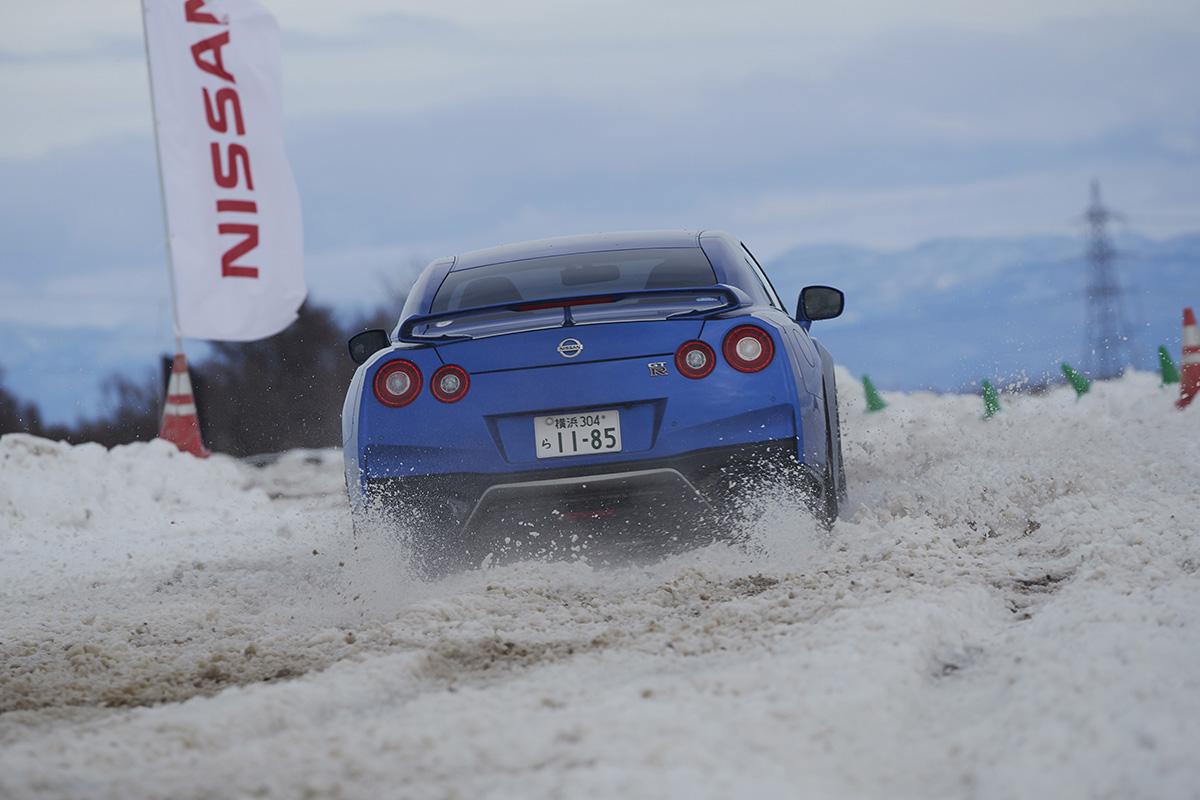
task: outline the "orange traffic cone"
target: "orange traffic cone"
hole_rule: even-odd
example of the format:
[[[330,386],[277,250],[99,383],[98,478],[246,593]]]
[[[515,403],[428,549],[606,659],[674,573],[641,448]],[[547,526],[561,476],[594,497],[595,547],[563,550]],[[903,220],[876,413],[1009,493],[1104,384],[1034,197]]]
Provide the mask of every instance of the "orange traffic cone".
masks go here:
[[[1200,332],[1194,311],[1190,307],[1183,310],[1183,332],[1180,389],[1180,397],[1176,404],[1179,409],[1187,407],[1196,395],[1200,393]]]
[[[186,358],[182,352],[176,352],[169,381],[159,437],[175,444],[181,451],[190,453],[198,458],[207,458],[211,453],[203,444]]]

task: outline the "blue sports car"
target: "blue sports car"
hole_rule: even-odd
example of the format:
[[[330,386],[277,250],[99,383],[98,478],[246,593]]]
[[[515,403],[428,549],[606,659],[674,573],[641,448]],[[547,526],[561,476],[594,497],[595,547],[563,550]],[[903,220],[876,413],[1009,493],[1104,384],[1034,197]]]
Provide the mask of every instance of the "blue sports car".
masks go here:
[[[786,308],[753,255],[738,239],[719,231],[654,231],[566,237],[501,246],[434,261],[417,278],[394,331],[364,331],[350,341],[351,356],[359,365],[344,403],[343,436],[347,484],[355,514],[380,512],[407,529],[427,561],[459,566],[480,562],[501,542],[597,537],[612,542],[678,537],[688,529],[715,530],[746,495],[768,482],[802,494],[822,522],[831,525],[846,494],[832,357],[810,334],[810,323],[840,315],[844,295],[829,286],[806,287],[793,314]]]

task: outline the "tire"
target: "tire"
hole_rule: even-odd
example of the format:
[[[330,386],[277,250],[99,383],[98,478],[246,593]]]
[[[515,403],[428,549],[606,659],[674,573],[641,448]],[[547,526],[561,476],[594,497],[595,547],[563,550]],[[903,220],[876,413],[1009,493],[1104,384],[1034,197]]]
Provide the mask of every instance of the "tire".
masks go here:
[[[826,424],[826,461],[821,479],[821,484],[818,497],[814,498],[814,513],[820,523],[828,530],[832,528],[838,517],[840,509],[838,484],[834,472],[834,425],[829,413],[828,392],[823,384],[823,389]],[[839,436],[838,447],[840,456],[840,434]]]
[[[846,477],[842,446],[842,440],[840,424],[840,416],[835,399],[832,410],[833,428],[829,435],[832,439],[832,446],[837,462],[837,496],[840,503],[845,503],[848,499],[848,483]],[[835,397],[836,399],[836,385],[835,387]]]

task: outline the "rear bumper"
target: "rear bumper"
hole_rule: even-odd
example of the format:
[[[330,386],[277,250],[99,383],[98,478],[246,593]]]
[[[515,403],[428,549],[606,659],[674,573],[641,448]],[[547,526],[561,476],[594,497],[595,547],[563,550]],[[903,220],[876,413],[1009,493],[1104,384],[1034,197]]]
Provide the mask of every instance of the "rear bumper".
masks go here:
[[[652,518],[664,512],[693,518],[706,516],[712,510],[711,505],[677,469],[663,468],[492,485],[486,490],[474,507],[463,526],[468,532],[482,530],[497,522],[507,522],[559,526],[619,519],[623,520]]]
[[[522,514],[535,518],[551,512],[561,517],[635,510],[699,507],[719,514],[758,483],[793,476],[811,480],[810,471],[796,460],[796,441],[790,438],[699,450],[668,458],[585,465],[576,465],[501,474],[463,472],[411,477],[368,478],[365,485],[367,502],[404,507],[419,515],[428,524],[468,530],[498,517],[511,519]]]

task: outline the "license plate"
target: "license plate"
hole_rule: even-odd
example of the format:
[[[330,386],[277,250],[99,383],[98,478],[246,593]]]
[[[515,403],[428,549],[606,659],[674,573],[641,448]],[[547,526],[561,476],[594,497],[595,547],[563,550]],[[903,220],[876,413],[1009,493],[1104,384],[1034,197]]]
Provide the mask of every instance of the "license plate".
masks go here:
[[[539,416],[534,420],[535,448],[538,459],[598,453],[618,452],[622,450],[619,412],[615,410],[600,410],[567,415]]]

